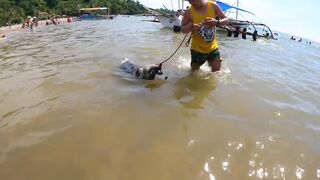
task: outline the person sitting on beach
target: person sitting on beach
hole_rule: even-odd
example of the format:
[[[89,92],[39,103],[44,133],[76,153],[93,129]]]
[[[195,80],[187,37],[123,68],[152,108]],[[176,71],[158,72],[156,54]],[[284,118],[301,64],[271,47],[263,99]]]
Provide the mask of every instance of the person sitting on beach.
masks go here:
[[[183,11],[179,10],[175,13],[174,18],[174,20],[173,25],[174,23],[173,31],[176,32],[181,32],[182,18],[183,20],[182,12]]]
[[[193,71],[198,70],[207,60],[211,69],[213,73],[220,70],[222,61],[218,50],[218,46],[216,38],[216,26],[221,26],[228,25],[229,21],[220,8],[215,2],[204,0],[188,0],[191,6],[186,12],[182,21],[182,32],[185,33],[192,32],[191,58],[191,70]],[[216,19],[217,16],[220,19]]]
[[[22,25],[22,29],[24,29],[26,26],[24,22]]]

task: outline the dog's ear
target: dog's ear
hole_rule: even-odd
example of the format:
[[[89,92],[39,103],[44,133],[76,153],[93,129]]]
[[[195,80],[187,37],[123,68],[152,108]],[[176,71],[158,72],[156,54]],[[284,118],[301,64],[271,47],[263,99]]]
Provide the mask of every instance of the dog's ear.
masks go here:
[[[162,64],[156,64],[158,65],[154,68],[156,69],[156,74],[161,75],[163,75],[162,68]]]

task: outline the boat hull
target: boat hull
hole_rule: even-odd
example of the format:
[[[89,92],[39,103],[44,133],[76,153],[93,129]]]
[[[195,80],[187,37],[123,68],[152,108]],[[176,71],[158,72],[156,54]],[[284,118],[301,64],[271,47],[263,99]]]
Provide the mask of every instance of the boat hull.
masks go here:
[[[170,17],[162,15],[155,15],[155,16],[159,21],[162,25],[163,27],[168,28],[173,28],[174,24],[174,18],[172,17]]]
[[[159,21],[162,25],[163,27],[168,28],[173,28],[174,24],[174,19],[173,17],[169,17],[164,15],[155,15],[155,16]],[[233,28],[240,27],[241,29],[248,28],[251,24],[249,22],[245,22],[232,19],[230,19],[230,26],[235,27]]]
[[[230,26],[235,27],[233,28],[240,27],[242,29],[247,28],[252,25],[251,24],[250,22],[240,21],[232,19],[229,19],[229,22]]]

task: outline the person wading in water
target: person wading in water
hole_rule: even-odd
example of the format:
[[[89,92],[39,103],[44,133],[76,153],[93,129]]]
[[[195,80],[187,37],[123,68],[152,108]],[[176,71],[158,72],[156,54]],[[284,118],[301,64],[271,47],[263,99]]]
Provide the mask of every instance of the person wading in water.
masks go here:
[[[216,26],[223,26],[228,24],[229,22],[228,18],[225,16],[220,8],[215,2],[204,0],[188,0],[191,5],[187,10],[184,15],[182,22],[182,32],[185,33],[192,32],[191,58],[191,67],[192,71],[198,70],[207,60],[211,68],[212,72],[219,71],[221,67],[221,63],[220,54],[218,50],[218,44],[216,38]]]

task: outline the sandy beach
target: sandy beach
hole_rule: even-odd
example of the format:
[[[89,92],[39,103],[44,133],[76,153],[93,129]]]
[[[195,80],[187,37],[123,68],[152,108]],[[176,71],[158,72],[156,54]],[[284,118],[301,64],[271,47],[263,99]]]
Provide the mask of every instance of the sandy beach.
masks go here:
[[[0,35],[6,35],[6,36],[11,33],[19,30],[23,30],[28,29],[28,27],[24,29],[22,29],[22,24],[14,24],[16,25],[11,25],[11,27],[8,26],[0,27]],[[46,26],[46,20],[42,20],[38,21],[38,27],[41,26]],[[66,18],[61,18],[57,19],[60,23],[67,23],[67,22]]]

